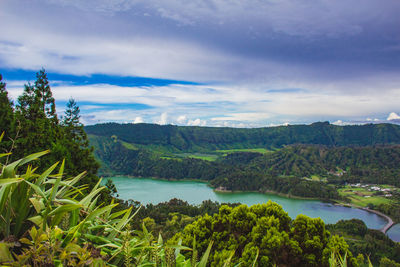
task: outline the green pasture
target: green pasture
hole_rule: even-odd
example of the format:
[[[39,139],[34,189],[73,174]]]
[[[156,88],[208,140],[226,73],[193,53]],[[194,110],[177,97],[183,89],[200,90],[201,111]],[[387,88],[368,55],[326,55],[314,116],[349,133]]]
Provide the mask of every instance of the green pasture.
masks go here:
[[[369,191],[365,188],[358,188],[347,186],[345,187],[338,190],[338,191],[340,195],[349,199],[351,204],[352,204],[365,207],[369,204],[377,205],[384,204],[390,204],[394,201],[390,199],[381,195],[373,195],[374,191]]]

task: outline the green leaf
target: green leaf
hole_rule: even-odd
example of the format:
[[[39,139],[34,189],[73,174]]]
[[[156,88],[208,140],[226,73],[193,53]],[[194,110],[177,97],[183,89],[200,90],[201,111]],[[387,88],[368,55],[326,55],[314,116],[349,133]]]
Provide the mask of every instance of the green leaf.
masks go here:
[[[55,215],[61,213],[67,212],[82,208],[82,205],[80,204],[67,204],[58,207],[49,213],[49,216]]]
[[[42,197],[45,202],[48,202],[48,200],[45,194],[41,189],[40,187],[34,184],[29,182],[26,180],[23,181],[25,182],[31,186],[37,194],[38,194]]]
[[[89,194],[80,201],[80,203],[86,207],[90,205],[89,204],[94,197],[101,191],[106,187],[104,187],[96,188],[99,186],[100,182],[101,181],[99,181]]]
[[[35,198],[31,198],[29,199],[32,204],[34,207],[37,213],[40,213],[45,207],[42,201],[39,200]]]
[[[12,256],[9,250],[9,246],[5,243],[4,242],[0,242],[0,262],[4,263],[8,262],[12,262],[14,261]]]
[[[129,218],[130,212],[131,214],[132,207],[130,207],[122,218],[120,219],[118,224],[114,227],[117,231],[115,231],[110,234],[110,238],[114,238],[121,229],[129,222],[132,217]]]
[[[231,252],[227,260],[225,261],[224,266],[225,267],[229,267],[232,259],[235,253],[235,250],[231,251]]]
[[[259,254],[259,250],[257,247],[257,251],[256,256],[253,262],[252,267],[255,267],[257,263],[257,261]]]
[[[6,178],[4,179],[0,179],[0,186],[3,186],[11,184],[18,183],[24,180],[25,179],[19,178]]]
[[[57,166],[60,163],[58,162],[54,164],[44,172],[40,175],[35,184],[39,186],[43,183],[46,178],[50,175]]]
[[[207,249],[203,255],[201,259],[201,260],[197,266],[198,267],[206,267],[207,263],[211,250],[213,243],[213,241],[211,241],[208,246]]]
[[[30,221],[39,227],[41,227],[43,223],[43,217],[39,215],[35,216],[34,216],[28,219]]]
[[[6,156],[13,154],[11,153],[0,153],[0,158]]]
[[[21,165],[25,164],[31,161],[35,160],[44,155],[49,153],[50,151],[51,150],[47,150],[45,151],[44,151],[32,154],[28,156],[16,161],[4,167],[3,170],[2,174],[0,178],[10,178],[15,177],[15,172],[17,167]]]

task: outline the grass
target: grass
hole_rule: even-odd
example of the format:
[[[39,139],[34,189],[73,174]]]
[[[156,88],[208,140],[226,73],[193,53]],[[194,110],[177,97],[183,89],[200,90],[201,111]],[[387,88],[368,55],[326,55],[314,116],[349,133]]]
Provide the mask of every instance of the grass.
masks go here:
[[[390,199],[383,196],[375,196],[373,195],[374,191],[369,191],[365,188],[358,188],[347,186],[345,187],[338,190],[338,191],[340,195],[349,199],[351,204],[352,204],[365,207],[370,203],[374,205],[385,204],[390,204],[394,201]]]
[[[159,158],[163,159],[172,160],[182,161],[182,158],[170,156],[162,156]]]
[[[237,152],[251,152],[262,153],[264,154],[272,152],[273,151],[263,148],[245,148],[241,149],[237,149],[221,150],[216,150],[217,153],[222,153],[227,154]]]
[[[202,159],[200,160],[215,161],[217,158],[218,160],[218,155],[211,154],[195,153],[183,153],[179,154],[175,154],[179,157],[188,158]]]
[[[133,144],[120,140],[119,140],[124,147],[131,150],[138,150],[138,147],[137,147]]]
[[[311,178],[312,181],[321,181],[321,178],[317,175],[312,175]]]

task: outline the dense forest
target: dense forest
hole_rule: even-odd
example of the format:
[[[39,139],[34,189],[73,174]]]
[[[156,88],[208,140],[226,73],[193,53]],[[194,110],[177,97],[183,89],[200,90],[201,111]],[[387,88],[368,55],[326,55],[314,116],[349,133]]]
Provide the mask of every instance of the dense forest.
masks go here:
[[[109,137],[115,134],[120,139],[127,142],[142,145],[147,145],[158,146],[173,152],[185,151],[190,152],[207,151],[221,149],[264,147],[272,149],[281,148],[286,145],[295,144],[315,144],[329,146],[367,146],[383,144],[400,144],[400,126],[391,124],[376,124],[341,126],[332,125],[327,122],[319,122],[309,125],[295,125],[261,128],[244,129],[238,128],[202,127],[147,124],[119,124],[115,123],[99,124],[85,127],[86,133],[98,136],[104,136]]]
[[[326,226],[322,220],[300,215],[293,220],[276,202],[248,207],[239,203],[227,205],[206,201],[196,207],[177,199],[155,205],[141,206],[139,202],[121,200],[115,197],[117,193],[112,182],[107,182],[105,187],[101,187],[97,172],[99,166],[96,157],[104,164],[103,171],[127,173],[144,176],[148,175],[175,179],[193,177],[208,180],[216,186],[235,187],[245,185],[248,190],[273,188],[278,191],[299,195],[309,190],[336,197],[334,187],[321,181],[310,181],[303,178],[313,172],[322,175],[327,171],[333,172],[340,166],[353,179],[352,168],[376,170],[385,167],[388,171],[387,181],[398,163],[389,162],[375,163],[390,151],[390,157],[397,157],[398,146],[385,147],[377,146],[347,150],[339,147],[294,145],[266,153],[241,152],[224,154],[212,162],[188,157],[178,158],[167,157],[172,150],[156,141],[159,136],[157,131],[149,137],[154,143],[134,143],[115,134],[108,136],[91,136],[91,143],[97,148],[95,157],[80,119],[79,107],[73,99],[68,102],[65,114],[59,118],[45,70],[37,72],[35,83],[25,85],[24,91],[15,104],[10,99],[0,74],[0,171],[0,265],[5,266],[196,266],[278,266],[284,265],[331,266],[368,266],[368,255],[373,263],[383,266],[397,266],[399,247],[382,234],[366,229],[362,222],[344,221],[332,226]],[[338,157],[348,157],[342,167]],[[382,132],[388,133],[390,126],[384,124]],[[396,142],[389,133],[390,144]],[[373,155],[368,161],[365,152]],[[273,147],[279,148],[278,141]]]

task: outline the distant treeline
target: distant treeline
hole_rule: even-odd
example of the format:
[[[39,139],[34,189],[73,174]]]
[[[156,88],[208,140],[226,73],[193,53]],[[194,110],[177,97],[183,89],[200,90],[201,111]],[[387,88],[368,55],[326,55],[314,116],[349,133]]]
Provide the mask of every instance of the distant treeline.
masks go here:
[[[340,126],[332,125],[327,122],[319,122],[309,125],[295,125],[249,129],[245,128],[201,127],[147,124],[121,124],[113,123],[99,124],[85,127],[86,132],[93,135],[109,137],[115,135],[122,140],[131,143],[146,145],[157,145],[171,151],[205,151],[221,149],[263,147],[270,148],[280,148],[286,145],[295,144],[315,144],[329,146],[368,146],[382,144],[400,144],[400,126],[391,124],[372,124],[362,125]]]

